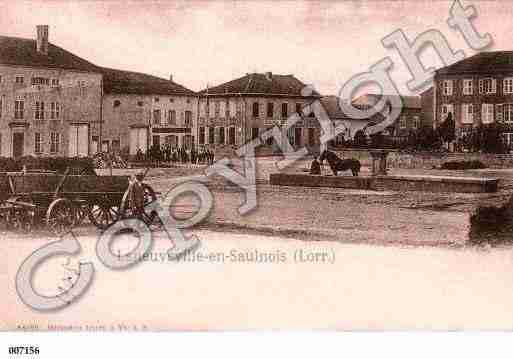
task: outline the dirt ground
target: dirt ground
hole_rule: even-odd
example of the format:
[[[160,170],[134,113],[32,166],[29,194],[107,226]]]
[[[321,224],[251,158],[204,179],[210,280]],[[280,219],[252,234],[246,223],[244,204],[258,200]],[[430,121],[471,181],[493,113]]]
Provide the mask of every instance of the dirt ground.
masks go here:
[[[513,193],[513,170],[482,170],[460,171],[418,170],[390,169],[390,174],[439,175],[500,178],[500,190],[496,193],[477,194],[410,192],[383,192],[347,189],[311,188],[272,186],[268,184],[269,174],[277,171],[275,158],[259,158],[257,168],[257,209],[242,217],[237,210],[244,202],[244,194],[241,189],[219,176],[211,177],[207,184],[214,196],[215,206],[203,227],[211,230],[276,235],[313,240],[331,240],[382,244],[461,245],[467,242],[470,224],[469,218],[478,206],[498,206],[506,202]],[[172,169],[151,169],[146,181],[158,191],[165,192],[176,185],[176,177],[201,174],[204,168],[191,166]],[[285,171],[300,172],[308,168],[308,161],[299,161]],[[181,204],[183,209],[195,203],[192,199]],[[369,168],[362,168],[363,175],[369,172]]]
[[[467,246],[470,215],[478,204],[501,204],[511,196],[512,170],[450,172],[455,175],[501,177],[501,191],[493,194],[402,193],[318,188],[279,187],[266,184],[266,176],[276,168],[273,159],[266,159],[259,162],[258,208],[243,217],[237,211],[243,200],[243,192],[220,177],[213,177],[207,184],[213,193],[215,205],[206,222],[191,231],[202,241],[197,252],[177,262],[165,257],[170,244],[163,232],[156,232],[149,256],[131,269],[118,271],[106,268],[96,256],[95,247],[99,232],[89,224],[75,230],[83,251],[73,258],[55,257],[35,272],[34,285],[41,294],[54,295],[71,284],[66,279],[72,277],[79,261],[92,262],[96,271],[93,283],[81,299],[60,311],[47,313],[36,312],[23,305],[16,293],[14,280],[20,264],[34,251],[55,238],[41,230],[28,234],[1,232],[0,246],[4,259],[0,268],[0,283],[5,290],[0,310],[0,330],[83,331],[274,329],[436,329],[440,330],[479,329],[513,330],[513,276],[513,246]],[[177,177],[202,173],[203,167],[181,167],[169,169],[152,169],[146,181],[158,191],[165,192],[177,185]],[[197,204],[193,198],[185,197],[175,203],[174,214],[180,216],[191,214]],[[127,253],[136,241],[130,240],[115,244],[117,249]],[[123,169],[115,174],[136,172]],[[301,170],[303,164],[298,164],[292,171]]]

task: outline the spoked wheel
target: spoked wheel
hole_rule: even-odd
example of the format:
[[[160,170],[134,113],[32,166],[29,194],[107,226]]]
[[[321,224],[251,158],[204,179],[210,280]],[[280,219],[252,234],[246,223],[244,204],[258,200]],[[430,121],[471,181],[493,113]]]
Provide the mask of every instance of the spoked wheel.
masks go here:
[[[4,212],[3,219],[4,220],[6,229],[25,232],[29,232],[33,229],[35,220],[35,207],[26,206],[20,205],[13,203],[11,207]],[[8,199],[14,202],[21,201],[24,203],[29,205],[33,203],[30,199],[25,198],[16,196]]]
[[[77,220],[77,209],[74,203],[67,199],[60,198],[53,201],[50,205],[46,213],[46,221],[48,229],[52,231],[55,235],[61,235],[71,231],[76,224]]]
[[[4,220],[5,220],[6,228],[7,229],[16,231],[29,232],[33,229],[34,225],[35,217],[35,212],[34,210],[22,207],[17,207],[13,206],[8,212],[6,212]]]
[[[142,184],[144,200],[143,201],[144,205],[144,209],[142,211],[138,211],[135,207],[132,197],[131,188],[127,189],[124,194],[122,200],[121,205],[121,209],[120,213],[122,218],[137,218],[141,220],[152,229],[157,229],[162,227],[162,222],[159,217],[157,212],[148,208],[148,206],[157,200],[156,195],[154,191],[150,186],[146,184]]]
[[[102,203],[98,203],[90,206],[88,216],[89,220],[98,228],[102,230],[107,229],[110,225],[114,223],[120,218],[119,207],[106,204]]]

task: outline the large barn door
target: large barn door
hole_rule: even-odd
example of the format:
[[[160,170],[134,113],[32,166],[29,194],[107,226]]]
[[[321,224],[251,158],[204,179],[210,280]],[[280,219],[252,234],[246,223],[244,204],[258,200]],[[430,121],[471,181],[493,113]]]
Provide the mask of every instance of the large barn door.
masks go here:
[[[83,157],[88,156],[89,148],[89,129],[87,124],[81,124],[79,125],[70,125],[69,130],[69,138],[68,157]]]
[[[132,128],[130,131],[130,154],[133,155],[137,154],[138,149],[140,149],[142,153],[146,153],[147,147],[147,129],[145,128]]]

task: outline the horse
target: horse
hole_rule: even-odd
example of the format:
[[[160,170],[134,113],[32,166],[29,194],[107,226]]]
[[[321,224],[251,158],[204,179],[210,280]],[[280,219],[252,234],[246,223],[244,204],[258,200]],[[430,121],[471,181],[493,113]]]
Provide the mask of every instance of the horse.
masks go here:
[[[360,162],[356,159],[353,158],[349,159],[341,159],[333,152],[324,149],[319,158],[319,162],[322,164],[325,158],[326,159],[334,175],[337,176],[338,172],[341,171],[351,170],[353,176],[358,176],[361,166]]]

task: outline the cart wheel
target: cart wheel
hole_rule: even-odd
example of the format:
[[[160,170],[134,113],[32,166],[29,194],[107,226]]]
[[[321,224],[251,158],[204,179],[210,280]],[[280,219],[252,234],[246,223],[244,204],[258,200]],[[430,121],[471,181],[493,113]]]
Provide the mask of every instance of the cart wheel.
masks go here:
[[[100,203],[98,204],[94,204],[89,207],[88,215],[89,221],[93,224],[98,228],[102,230],[106,229],[112,224],[116,222],[120,218],[119,210],[119,206],[111,206]]]
[[[137,217],[147,224],[152,229],[157,229],[162,227],[162,222],[159,217],[156,211],[149,211],[146,207],[157,200],[157,197],[152,187],[148,185],[143,183],[144,197],[144,203],[145,211],[142,213],[136,213],[136,212],[131,203],[130,196],[130,188],[126,190],[123,196],[121,204],[121,209],[120,213],[122,218],[133,218]]]
[[[13,205],[12,207],[7,210],[4,214],[4,218],[6,229],[16,231],[29,232],[33,229],[35,220],[35,210],[20,206]],[[22,200],[28,203],[33,203],[30,199],[19,197],[12,197],[9,199],[16,200]]]
[[[77,209],[74,203],[67,199],[60,198],[53,201],[50,205],[46,213],[46,222],[48,227],[51,231],[57,235],[61,235],[70,231],[76,225],[77,219]]]

